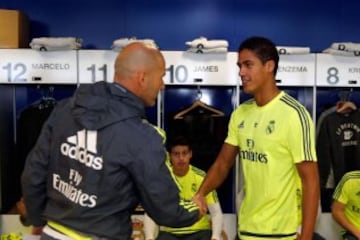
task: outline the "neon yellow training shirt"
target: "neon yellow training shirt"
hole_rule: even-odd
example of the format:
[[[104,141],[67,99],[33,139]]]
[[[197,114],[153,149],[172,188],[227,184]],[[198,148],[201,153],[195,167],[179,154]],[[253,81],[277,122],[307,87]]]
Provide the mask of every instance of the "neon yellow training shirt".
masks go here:
[[[346,217],[352,224],[358,228],[360,228],[360,170],[352,171],[345,174],[340,181],[337,186],[335,190],[333,195],[333,199],[334,199],[341,203],[345,205],[345,211],[344,213]]]
[[[225,142],[231,145],[239,147],[239,156],[241,160],[245,182],[244,186],[245,194],[241,206],[239,216],[239,231],[242,239],[294,239],[298,227],[301,223],[301,210],[299,206],[301,202],[301,182],[295,164],[304,161],[316,161],[314,126],[311,118],[305,107],[285,92],[281,92],[266,105],[259,107],[252,98],[239,106],[232,114],[229,125],[228,135]]]
[[[177,183],[180,185],[180,197],[185,200],[191,201],[193,197],[199,188],[202,182],[205,175],[205,172],[191,165],[190,166],[189,170],[186,175],[182,177],[176,176]],[[195,232],[200,230],[211,229],[210,221],[209,216],[204,215],[199,221],[192,225],[188,227],[178,228],[164,227],[160,230],[164,231],[169,232],[173,234],[187,234]],[[216,192],[213,191],[207,195],[206,198],[207,205],[210,205],[219,202]]]

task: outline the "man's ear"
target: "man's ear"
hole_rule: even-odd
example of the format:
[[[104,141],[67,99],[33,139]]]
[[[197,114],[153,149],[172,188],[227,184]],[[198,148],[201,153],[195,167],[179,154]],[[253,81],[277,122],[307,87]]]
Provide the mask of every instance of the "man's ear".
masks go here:
[[[140,71],[139,72],[138,71],[136,75],[136,79],[138,86],[142,89],[144,89],[146,86],[145,71]]]
[[[269,60],[265,63],[266,69],[268,72],[274,72],[275,66],[275,61],[273,60]]]

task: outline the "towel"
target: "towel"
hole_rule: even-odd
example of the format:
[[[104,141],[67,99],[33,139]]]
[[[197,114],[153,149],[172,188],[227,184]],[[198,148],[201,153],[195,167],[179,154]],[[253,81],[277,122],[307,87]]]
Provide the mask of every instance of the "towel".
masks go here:
[[[129,38],[122,38],[114,40],[112,46],[111,45],[112,50],[116,51],[120,51],[122,48],[131,43],[136,42],[141,42],[145,44],[149,47],[158,49],[158,47],[154,40],[152,39],[137,39],[136,37],[133,37]]]
[[[359,52],[360,50],[360,43],[346,42],[335,42],[331,44],[330,48],[337,50],[353,52]]]
[[[208,39],[204,37],[200,37],[196,39],[193,39],[195,40],[185,42],[185,44],[189,46],[191,48],[197,48],[201,49],[206,48],[208,49],[213,48],[227,48],[229,44],[228,45],[228,41],[224,40],[208,40]]]
[[[71,37],[42,37],[38,38],[33,38],[29,45],[33,49],[41,51],[50,51],[67,50],[80,49],[82,45],[82,40],[81,38]]]
[[[327,53],[335,55],[346,56],[351,56],[360,57],[360,51],[349,51],[337,50],[332,48],[328,48],[326,49],[321,52],[326,53]]]
[[[276,46],[277,50],[280,55],[285,55],[302,54],[309,54],[310,52],[310,48],[308,47],[302,47],[284,46]]]
[[[197,48],[189,48],[187,51],[189,52],[202,54],[211,53],[225,53],[227,52],[227,48],[225,47],[218,47],[216,48],[205,48],[201,49]]]

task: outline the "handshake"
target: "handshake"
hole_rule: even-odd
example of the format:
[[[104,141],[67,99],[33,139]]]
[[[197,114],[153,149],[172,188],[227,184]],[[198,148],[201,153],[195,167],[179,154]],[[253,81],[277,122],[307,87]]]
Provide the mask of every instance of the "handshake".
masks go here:
[[[192,198],[192,199],[195,204],[198,205],[200,214],[199,219],[200,219],[207,214],[207,207],[206,202],[204,196],[203,196],[198,193]]]

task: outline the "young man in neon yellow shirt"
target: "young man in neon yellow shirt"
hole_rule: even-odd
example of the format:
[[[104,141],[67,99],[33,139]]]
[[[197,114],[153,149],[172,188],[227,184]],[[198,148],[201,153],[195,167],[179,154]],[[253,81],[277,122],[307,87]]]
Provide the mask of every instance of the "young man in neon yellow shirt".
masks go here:
[[[146,240],[175,240],[179,239],[184,240],[221,240],[221,233],[223,225],[223,216],[219,201],[216,192],[214,190],[206,196],[206,203],[210,213],[211,221],[206,215],[197,222],[189,227],[175,228],[161,226],[159,234],[157,235],[159,229],[155,222],[146,214],[144,217],[144,231]],[[179,136],[170,141],[169,149],[170,167],[174,178],[180,189],[180,197],[186,201],[190,201],[200,186],[206,173],[190,164],[192,156],[192,150],[190,142],[186,138]]]
[[[349,240],[353,240],[360,239],[360,170],[347,172],[342,178],[338,184],[334,192],[333,196],[332,211],[332,215],[336,222],[342,226],[345,230],[344,239]]]
[[[218,156],[208,173],[194,200],[205,208],[204,197],[210,191],[217,188],[226,178],[238,154],[240,159],[244,176],[244,195],[238,216],[239,222],[238,235],[241,240],[268,239],[295,240],[293,239],[307,240],[312,239],[318,208],[319,198],[319,180],[316,154],[315,149],[315,133],[312,120],[307,110],[300,103],[277,87],[275,79],[278,66],[279,58],[275,45],[268,39],[261,37],[252,37],[244,41],[239,47],[238,56],[239,75],[242,82],[242,88],[245,93],[253,95],[253,98],[241,104],[232,114],[229,125],[228,135]]]

